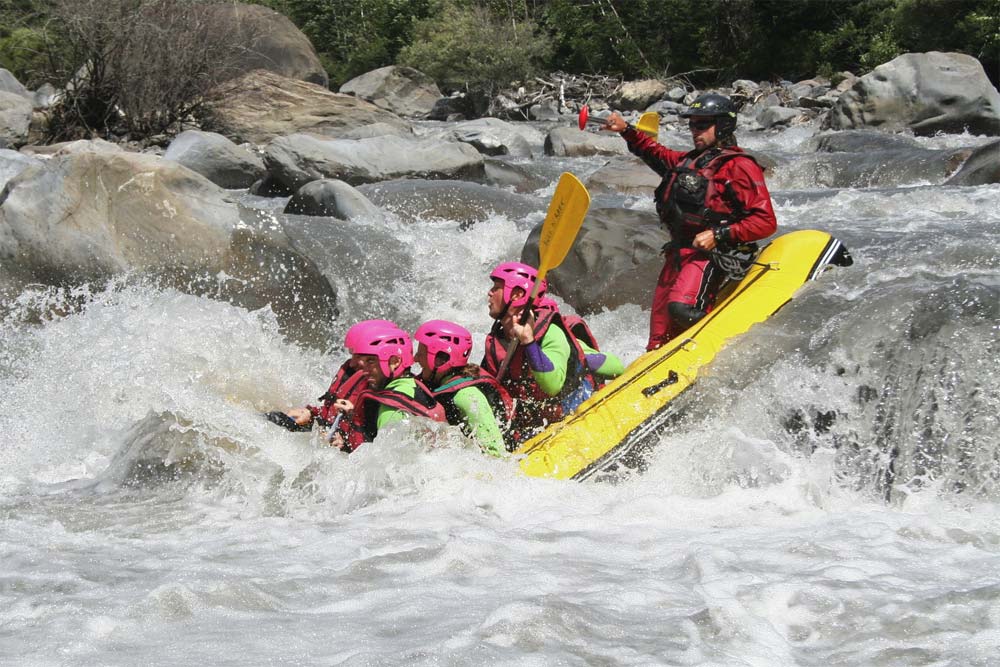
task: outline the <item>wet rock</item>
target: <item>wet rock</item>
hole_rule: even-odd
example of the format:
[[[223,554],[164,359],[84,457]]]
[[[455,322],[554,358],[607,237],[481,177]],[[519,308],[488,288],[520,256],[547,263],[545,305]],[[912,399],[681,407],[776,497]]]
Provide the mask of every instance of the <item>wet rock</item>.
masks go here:
[[[293,214],[332,217],[342,220],[364,219],[379,222],[385,221],[381,210],[356,189],[342,181],[331,179],[320,179],[303,185],[290,199],[284,210],[285,214]]]
[[[615,308],[625,304],[649,305],[657,277],[663,265],[663,258],[659,250],[670,237],[661,228],[654,213],[629,209],[591,209],[577,238],[564,262],[547,276],[551,291],[562,298],[582,314],[589,314],[605,308]],[[542,229],[539,224],[530,234],[522,251],[521,260],[535,266],[538,261],[538,240]]]
[[[995,141],[975,149],[968,158],[961,166],[944,184],[948,185],[968,186],[1000,183],[1000,141]]]

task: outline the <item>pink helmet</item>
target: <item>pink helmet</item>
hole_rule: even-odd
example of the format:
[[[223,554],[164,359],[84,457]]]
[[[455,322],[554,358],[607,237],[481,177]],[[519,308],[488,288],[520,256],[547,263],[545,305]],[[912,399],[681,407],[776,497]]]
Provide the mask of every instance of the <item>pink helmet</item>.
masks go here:
[[[401,329],[394,322],[387,320],[382,320],[376,319],[359,322],[350,327],[345,335],[344,344],[346,348],[351,349],[360,342],[360,339],[367,330],[376,325],[386,325],[397,329]]]
[[[367,320],[353,326],[345,339],[345,343],[352,354],[373,355],[378,358],[381,371],[388,379],[394,379],[406,373],[413,364],[412,343],[408,334],[393,323],[385,320]],[[389,360],[394,356],[398,356],[402,362],[394,371],[389,367]]]
[[[444,372],[453,368],[459,368],[465,366],[468,362],[472,347],[472,337],[469,331],[463,327],[452,322],[441,320],[431,320],[421,325],[415,333],[414,337],[417,342],[426,345],[428,352],[428,360],[434,373]],[[439,353],[447,354],[447,360],[436,366],[436,358]]]
[[[534,286],[537,275],[537,270],[529,265],[518,262],[506,262],[499,264],[489,276],[493,279],[498,279],[504,283],[503,300],[507,307],[521,307],[527,305],[529,297]],[[521,287],[525,292],[524,296],[515,302],[511,301],[513,288]],[[543,294],[547,288],[547,283],[543,278],[539,287],[539,294]]]

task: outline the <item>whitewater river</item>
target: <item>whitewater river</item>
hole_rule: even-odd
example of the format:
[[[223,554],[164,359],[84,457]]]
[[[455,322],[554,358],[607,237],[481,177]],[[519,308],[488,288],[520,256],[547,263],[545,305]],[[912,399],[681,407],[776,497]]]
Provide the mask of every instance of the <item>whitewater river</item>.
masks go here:
[[[812,127],[772,136],[746,135],[747,146],[780,152],[790,161],[770,178],[781,230],[820,228],[843,240],[855,257],[854,267],[831,270],[772,318],[729,345],[681,401],[682,416],[653,451],[647,472],[610,485],[522,478],[513,463],[486,458],[450,433],[403,426],[349,457],[326,449],[310,435],[285,432],[259,418],[260,411],[304,404],[324,391],[343,353],[303,348],[285,340],[273,315],[134,281],[67,291],[31,288],[5,307],[0,336],[0,664],[30,667],[112,665],[958,665],[1000,665],[1000,186],[946,187],[905,173],[892,185],[822,189],[795,167]],[[480,358],[491,266],[516,257],[539,214],[529,221],[497,215],[463,233],[451,219],[390,224],[415,259],[413,280],[356,297],[406,310],[412,323],[431,318],[455,319],[475,330]],[[645,343],[648,310],[629,305],[588,318],[604,346],[631,362]],[[921,140],[930,149],[983,144],[985,138],[952,136]],[[595,157],[556,164],[585,176],[605,162]],[[619,205],[651,209],[649,198],[637,197]],[[344,310],[341,333],[357,313]]]

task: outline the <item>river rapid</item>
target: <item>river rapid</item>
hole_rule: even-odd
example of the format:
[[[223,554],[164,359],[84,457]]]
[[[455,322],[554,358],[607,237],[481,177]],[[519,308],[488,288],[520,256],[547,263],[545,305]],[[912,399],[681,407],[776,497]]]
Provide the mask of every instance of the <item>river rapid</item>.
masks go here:
[[[288,342],[270,310],[250,311],[134,278],[64,289],[30,287],[4,305],[0,339],[0,664],[31,667],[101,665],[935,665],[997,665],[1000,640],[1000,186],[944,187],[915,173],[895,175],[893,184],[821,187],[798,168],[813,128],[804,126],[773,134],[740,133],[745,146],[785,157],[769,178],[781,231],[816,228],[832,233],[853,251],[854,267],[830,270],[770,319],[731,343],[681,399],[681,416],[652,451],[647,471],[609,484],[525,479],[512,462],[487,458],[448,429],[400,425],[351,456],[331,451],[313,435],[287,433],[260,418],[261,411],[305,404],[323,392],[344,356],[340,349],[314,350]],[[338,287],[353,292],[338,327],[389,306],[405,313],[408,327],[433,317],[464,322],[476,335],[475,359],[482,355],[490,267],[516,258],[543,211],[522,220],[498,214],[466,231],[453,220],[390,221],[390,227],[413,258],[413,276],[395,285],[373,275]],[[633,361],[645,343],[648,309],[633,304],[587,318],[604,347]],[[605,160],[536,158],[540,171],[593,173]],[[954,135],[919,140],[926,149],[981,145],[986,138]],[[603,197],[596,204],[652,209],[649,197]],[[246,204],[274,212],[277,203],[244,195]]]

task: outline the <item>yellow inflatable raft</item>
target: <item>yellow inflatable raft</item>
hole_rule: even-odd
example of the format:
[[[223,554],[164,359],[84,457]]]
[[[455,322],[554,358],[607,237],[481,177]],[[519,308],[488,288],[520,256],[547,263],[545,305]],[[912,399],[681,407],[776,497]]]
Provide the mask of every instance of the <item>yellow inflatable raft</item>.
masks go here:
[[[803,284],[816,278],[830,265],[848,266],[852,262],[848,251],[840,242],[824,232],[805,230],[788,233],[776,239],[763,249],[743,279],[734,285],[712,311],[682,335],[660,349],[646,353],[629,366],[623,374],[582,404],[577,412],[525,442],[516,450],[522,470],[530,476],[583,480],[615,468],[635,457],[639,448],[660,432],[669,417],[668,408],[670,402],[694,382],[700,369],[712,360],[729,339],[747,331],[753,324],[764,321],[788,302]]]

